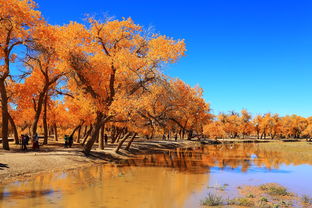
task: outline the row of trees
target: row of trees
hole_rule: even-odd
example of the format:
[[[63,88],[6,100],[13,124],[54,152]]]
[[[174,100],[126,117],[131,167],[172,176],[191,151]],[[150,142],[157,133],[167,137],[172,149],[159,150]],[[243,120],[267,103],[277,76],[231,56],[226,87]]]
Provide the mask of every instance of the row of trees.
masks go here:
[[[44,136],[44,144],[48,142],[48,133],[52,131],[57,138],[57,129],[70,130],[72,135],[76,132],[81,133],[82,126],[87,127],[83,134],[84,152],[89,153],[95,141],[99,139],[107,130],[114,143],[116,136],[120,147],[125,140],[139,134],[149,137],[158,134],[169,134],[182,129],[183,133],[190,136],[195,132],[200,132],[203,125],[209,116],[209,107],[202,98],[202,90],[198,87],[192,88],[180,80],[170,79],[161,72],[161,68],[166,64],[175,62],[184,55],[185,45],[183,40],[174,40],[166,36],[153,33],[136,24],[130,19],[115,20],[109,19],[102,21],[90,17],[85,24],[74,22],[61,26],[48,24],[37,9],[35,2],[28,0],[0,0],[0,55],[1,63],[0,74],[2,144],[4,149],[9,149],[8,134],[11,128],[17,144],[19,132],[29,131],[30,135],[35,135],[42,121]]]
[[[243,109],[240,114],[235,112],[231,112],[227,114],[222,113],[215,117],[214,121],[204,126],[204,134],[211,138],[238,138],[236,137],[244,138],[247,136],[252,136],[261,139],[272,138],[270,139],[281,138],[298,138],[305,137],[307,138],[312,137],[312,117],[306,118],[300,116],[294,115],[281,117],[277,114],[273,114],[269,113],[263,115],[259,115],[252,117],[250,113]]]
[[[2,145],[4,149],[9,149],[9,142],[8,137],[10,132],[14,135],[15,143],[19,143],[18,136],[21,133],[37,134],[39,127],[44,136],[44,144],[48,144],[48,136],[52,133],[57,141],[59,134],[76,135],[76,141],[83,144],[84,151],[88,154],[97,140],[100,148],[104,148],[104,139],[107,134],[112,143],[118,142],[117,152],[128,139],[127,150],[137,135],[148,137],[160,136],[164,138],[176,137],[192,139],[192,137],[205,135],[212,138],[247,136],[253,134],[263,137],[269,136],[293,136],[298,137],[309,131],[311,120],[306,120],[308,125],[295,131],[293,127],[289,127],[295,118],[289,117],[282,118],[268,114],[256,117],[252,120],[251,115],[244,110],[241,116],[235,113],[227,115],[221,113],[216,120],[211,114],[209,106],[202,97],[202,90],[199,86],[191,87],[179,79],[171,79],[164,75],[161,70],[165,64],[174,63],[185,54],[185,45],[183,40],[175,40],[166,36],[156,34],[134,23],[130,18],[121,20],[107,19],[101,21],[90,16],[84,24],[73,22],[61,26],[48,24],[42,16],[35,3],[30,0],[0,0],[0,76]]]

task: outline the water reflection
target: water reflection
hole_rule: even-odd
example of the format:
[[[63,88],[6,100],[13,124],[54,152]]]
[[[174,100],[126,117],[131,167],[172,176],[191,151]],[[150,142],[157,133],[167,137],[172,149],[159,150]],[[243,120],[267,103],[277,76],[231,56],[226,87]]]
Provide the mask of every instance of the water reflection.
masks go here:
[[[251,166],[264,167],[267,169],[278,169],[283,164],[292,164],[297,165],[304,164],[308,164],[312,165],[312,158],[308,158],[300,157],[300,155],[293,155],[286,151],[275,150],[269,147],[269,144],[225,144],[223,145],[215,145],[203,146],[195,148],[182,148],[166,152],[162,154],[142,155],[137,157],[137,158],[126,161],[126,164],[130,166],[145,166],[168,167],[181,171],[201,174],[209,171],[211,167],[218,167],[222,169],[227,168],[233,168],[231,169],[242,168],[239,170],[246,173]]]
[[[231,145],[212,145],[195,148],[178,149],[173,151],[168,151],[162,154],[143,155],[127,161],[121,165],[102,165],[70,171],[57,173],[51,173],[37,176],[27,181],[0,186],[0,207],[116,207],[142,207],[147,208],[170,207],[194,207],[199,206],[199,199],[206,193],[208,184],[217,180],[230,180],[243,181],[257,172],[257,179],[262,178],[264,173],[269,171],[271,175],[265,180],[270,180],[282,173],[289,175],[297,180],[296,173],[289,164],[297,165],[306,164],[305,170],[311,170],[312,158],[308,157],[301,157],[299,153],[295,155],[289,151],[271,148],[268,144],[233,144]]]
[[[47,175],[36,177],[32,180],[7,186],[2,192],[2,196],[4,200],[0,202],[3,207],[39,207],[43,205],[46,207],[124,207],[149,207],[153,208],[164,207],[183,207],[186,199],[189,195],[189,191],[200,191],[208,181],[209,175],[203,175],[185,174],[175,171],[170,171],[159,168],[135,167],[99,166],[68,172],[65,178],[58,175]],[[29,197],[29,192],[42,193],[46,190],[55,190],[49,194],[39,194],[34,197]]]

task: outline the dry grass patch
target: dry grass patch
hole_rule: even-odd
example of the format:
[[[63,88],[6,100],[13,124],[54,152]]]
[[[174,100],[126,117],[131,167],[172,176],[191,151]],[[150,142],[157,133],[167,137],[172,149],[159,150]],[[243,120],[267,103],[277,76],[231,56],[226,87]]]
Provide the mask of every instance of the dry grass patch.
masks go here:
[[[266,193],[270,195],[281,196],[288,196],[292,195],[292,194],[288,192],[286,188],[277,184],[271,183],[269,184],[265,184],[260,186],[260,189],[264,191]]]

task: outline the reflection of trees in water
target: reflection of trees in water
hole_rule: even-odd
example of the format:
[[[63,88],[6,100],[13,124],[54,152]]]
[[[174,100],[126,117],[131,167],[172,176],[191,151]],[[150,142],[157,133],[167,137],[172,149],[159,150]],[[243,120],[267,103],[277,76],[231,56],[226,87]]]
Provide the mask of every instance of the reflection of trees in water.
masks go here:
[[[208,183],[209,175],[186,174],[181,172],[163,168],[141,167],[125,166],[127,167],[120,167],[113,165],[104,165],[85,168],[57,174],[53,173],[35,177],[28,181],[9,185],[4,189],[12,195],[8,199],[14,199],[14,202],[17,207],[31,207],[35,206],[42,207],[91,207],[95,206],[116,207],[183,207],[185,202],[193,191],[199,191],[203,189],[204,185]],[[0,201],[0,206],[9,207],[9,200]],[[52,194],[45,194],[47,190],[53,190]],[[30,193],[35,193],[33,198],[27,197]]]
[[[221,145],[208,145],[195,148],[182,148],[175,150],[168,151],[162,154],[143,155],[127,161],[125,165],[134,166],[151,166],[168,167],[176,169],[180,171],[184,171],[196,173],[203,173],[209,171],[211,167],[218,167],[222,169],[227,168],[241,168],[241,172],[246,172],[250,167],[253,164],[259,167],[265,167],[269,169],[277,169],[282,164],[293,164],[294,158],[285,151],[274,151],[258,144],[225,144]],[[295,160],[295,165],[309,163],[309,161],[301,160],[300,162],[300,157]]]
[[[153,207],[181,207],[192,191],[202,189],[204,185],[208,183],[209,178],[209,174],[188,174],[191,173],[207,173],[211,167],[228,168],[239,168],[243,171],[247,171],[251,165],[255,165],[259,167],[265,167],[270,169],[277,168],[282,164],[312,164],[311,158],[304,157],[300,157],[299,153],[290,152],[282,148],[276,150],[268,144],[228,144],[224,145],[209,145],[196,148],[187,148],[168,151],[162,154],[146,155],[142,155],[135,159],[129,160],[120,167],[116,165],[108,165],[88,167],[62,173],[43,174],[35,177],[28,181],[12,184],[4,187],[0,187],[0,207],[9,207],[9,200],[6,198],[17,199],[13,202],[22,207],[32,207],[36,205],[44,205],[44,207],[55,207],[55,204],[49,204],[51,200],[57,203],[58,207],[90,207],[95,203],[101,206],[105,200],[105,206],[110,207],[121,207],[119,206],[137,207],[146,203],[156,205]],[[149,166],[164,167],[166,168],[152,168]]]

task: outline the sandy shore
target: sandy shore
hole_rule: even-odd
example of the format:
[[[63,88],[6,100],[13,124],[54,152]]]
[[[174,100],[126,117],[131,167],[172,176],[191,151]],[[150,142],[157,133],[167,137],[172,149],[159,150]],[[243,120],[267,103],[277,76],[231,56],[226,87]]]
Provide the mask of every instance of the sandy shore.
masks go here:
[[[130,151],[121,150],[119,154],[114,152],[115,145],[109,145],[105,146],[105,150],[96,150],[96,144],[91,154],[87,156],[82,152],[82,148],[80,144],[74,144],[73,148],[64,148],[61,143],[54,143],[40,147],[40,151],[34,151],[30,150],[25,152],[20,149],[20,146],[11,144],[11,150],[9,151],[0,150],[0,184],[8,183],[13,181],[25,179],[33,175],[45,172],[49,172],[66,170],[103,163],[118,163],[139,154],[144,154],[155,153],[181,147],[191,147],[199,145],[199,142],[185,141],[180,141],[176,142],[172,141],[158,141],[135,141]]]

